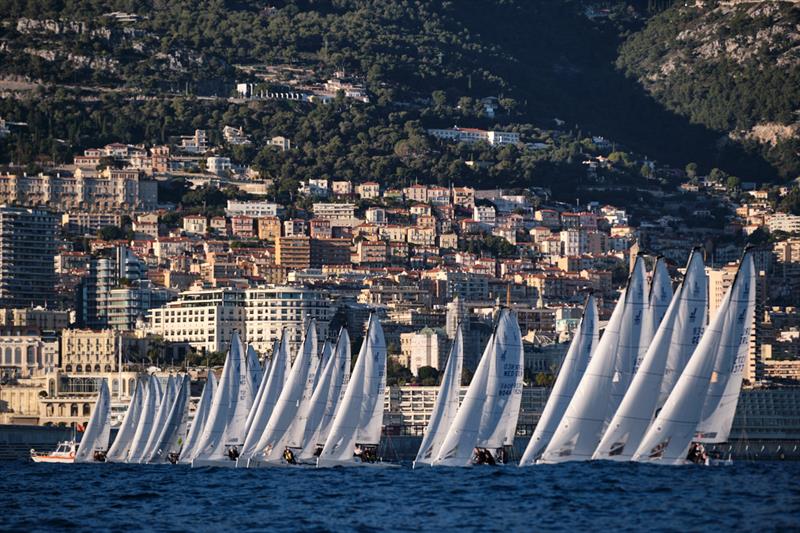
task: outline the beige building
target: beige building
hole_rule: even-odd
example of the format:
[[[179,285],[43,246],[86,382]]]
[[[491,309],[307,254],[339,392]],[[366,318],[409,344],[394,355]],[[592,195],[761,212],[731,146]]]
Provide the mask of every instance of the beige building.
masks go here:
[[[46,175],[41,173],[35,176],[12,174],[0,175],[0,203],[19,204],[30,206],[51,206],[60,210],[110,211],[151,210],[157,206],[157,187],[155,181],[143,179],[142,173],[138,170],[124,170],[107,168],[98,173],[77,167],[74,176]]]
[[[419,368],[429,366],[443,371],[446,362],[448,341],[444,332],[426,328],[418,332],[412,333],[402,333],[400,337],[402,357],[413,374],[418,375]]]
[[[12,326],[22,328],[35,328],[41,331],[59,331],[69,326],[69,311],[54,310],[41,307],[34,307],[32,308],[0,308],[0,327],[7,327]]]
[[[44,337],[36,333],[29,333],[18,330],[0,331],[0,372],[6,378],[26,378],[48,374],[54,372],[58,367],[59,346],[57,338]]]

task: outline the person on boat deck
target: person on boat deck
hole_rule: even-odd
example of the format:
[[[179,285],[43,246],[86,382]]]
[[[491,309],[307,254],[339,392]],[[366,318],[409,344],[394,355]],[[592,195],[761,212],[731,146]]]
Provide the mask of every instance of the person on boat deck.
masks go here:
[[[285,461],[289,464],[297,464],[296,461],[295,457],[292,451],[292,450],[287,447],[286,447],[283,453],[283,457]]]
[[[233,445],[228,448],[227,453],[228,457],[232,460],[234,460],[238,459],[239,455],[239,451],[237,446]]]

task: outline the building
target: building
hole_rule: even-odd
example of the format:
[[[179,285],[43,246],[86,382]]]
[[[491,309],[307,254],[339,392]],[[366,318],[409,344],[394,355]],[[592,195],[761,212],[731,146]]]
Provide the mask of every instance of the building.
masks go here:
[[[278,214],[278,206],[276,203],[264,201],[252,201],[228,200],[225,214],[229,217],[244,215],[256,218],[265,217],[276,217]]]
[[[0,331],[0,378],[7,380],[26,378],[53,373],[57,368],[59,361],[59,345],[57,337],[48,335],[47,336],[20,328],[11,328]]]
[[[69,326],[69,311],[64,311],[49,309],[41,307],[27,307],[25,308],[0,308],[0,327],[5,328],[10,327],[30,329],[34,329],[40,331],[50,331],[57,332]]]
[[[67,329],[62,332],[61,339],[61,368],[68,374],[76,374],[96,372],[114,372],[120,370],[121,348],[122,333],[112,330],[101,330]]]
[[[292,145],[291,140],[282,136],[276,136],[267,141],[266,144],[269,146],[274,146],[283,151],[287,151],[291,149]]]
[[[122,216],[118,213],[96,212],[80,212],[64,213],[61,220],[63,229],[67,233],[75,235],[95,234],[101,229],[108,226],[121,226]]]
[[[311,239],[306,236],[284,236],[276,239],[276,251],[275,260],[276,264],[285,267],[292,269],[305,269],[311,267]]]
[[[257,233],[260,240],[274,241],[281,236],[281,223],[280,219],[274,216],[270,216],[266,217],[261,217],[257,219]]]
[[[255,221],[252,216],[242,215],[231,217],[231,232],[234,237],[248,239],[256,237]]]
[[[490,205],[476,205],[473,209],[473,219],[482,226],[487,227],[492,227],[496,225],[496,211],[494,207]]]
[[[58,226],[58,217],[48,211],[22,208],[0,207],[0,306],[15,307],[29,307],[33,305],[44,305],[54,300],[56,280],[54,257],[56,253],[56,234]]]
[[[182,224],[183,230],[187,233],[198,235],[205,235],[208,228],[207,218],[202,215],[188,215],[183,218]]]
[[[178,299],[161,307],[149,310],[149,319],[148,332],[160,336],[168,342],[184,342],[196,349],[211,352],[223,352],[229,348],[233,331],[237,330],[241,332],[245,330],[244,292],[237,289],[222,288],[220,289],[194,289],[181,293]]]
[[[180,143],[179,148],[184,152],[195,154],[200,154],[205,153],[208,149],[206,130],[196,129],[193,136],[182,136],[180,139]]]
[[[784,213],[776,213],[769,216],[767,220],[767,225],[770,231],[770,232],[781,231],[788,233],[800,233],[800,216]]]
[[[348,203],[313,203],[313,213],[316,218],[326,219],[330,221],[332,227],[353,227],[359,222],[355,216],[356,204]]]
[[[301,219],[291,219],[283,222],[283,236],[288,237],[304,236],[308,234],[308,225],[306,221]]]
[[[353,194],[353,185],[351,181],[339,180],[335,180],[331,182],[332,193],[336,196],[349,196]]]
[[[425,328],[418,332],[410,333],[401,333],[400,337],[401,345],[401,353],[408,367],[413,375],[417,376],[420,367],[432,367],[438,370],[444,370],[447,358],[448,348],[448,342],[443,332],[429,328]]]
[[[380,185],[376,182],[365,182],[357,185],[357,192],[361,199],[376,199],[380,197]]]
[[[151,308],[160,307],[173,299],[177,296],[177,292],[167,288],[154,286],[150,280],[136,280],[127,285],[111,289],[108,293],[106,319],[107,325],[114,330],[131,331],[142,329],[146,323],[147,313]]]
[[[230,158],[226,157],[217,156],[207,157],[206,164],[206,170],[211,173],[216,174],[222,174],[228,172],[230,172],[232,167],[231,163]]]
[[[325,266],[344,265],[350,265],[351,261],[351,242],[347,239],[325,238],[312,238],[310,243],[311,247],[311,251],[310,264],[311,268],[321,268]]]
[[[242,127],[237,128],[230,126],[223,126],[223,136],[226,142],[232,145],[247,145],[252,143],[245,133]]]
[[[285,329],[293,350],[298,348],[308,321],[313,318],[317,321],[317,330],[320,340],[328,338],[328,327],[335,311],[329,296],[322,291],[303,287],[279,286],[247,289],[245,301],[246,316],[245,338],[259,353],[266,353],[271,350],[274,340],[280,338],[281,332]]]
[[[35,176],[6,174],[0,176],[0,203],[23,205],[34,207],[52,207],[61,211],[76,211],[107,212],[116,211],[151,210],[157,208],[157,186],[155,181],[144,179],[140,170],[132,169],[119,169],[107,168],[98,174],[94,169],[90,172],[77,168],[74,176],[51,175],[39,174]]]
[[[428,134],[443,140],[455,142],[463,142],[467,143],[486,142],[493,146],[499,146],[509,144],[520,144],[520,134],[515,132],[490,131],[472,128],[462,128],[454,127],[449,129],[427,129]]]

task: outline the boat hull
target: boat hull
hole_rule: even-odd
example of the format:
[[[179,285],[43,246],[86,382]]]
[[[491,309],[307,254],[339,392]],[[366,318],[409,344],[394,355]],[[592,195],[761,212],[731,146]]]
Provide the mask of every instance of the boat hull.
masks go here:
[[[237,462],[232,460],[228,458],[222,459],[196,459],[192,460],[191,465],[192,468],[212,467],[227,468],[234,468],[237,466]]]
[[[75,462],[74,456],[68,457],[43,455],[31,456],[32,461],[38,463],[59,463],[70,464]]]

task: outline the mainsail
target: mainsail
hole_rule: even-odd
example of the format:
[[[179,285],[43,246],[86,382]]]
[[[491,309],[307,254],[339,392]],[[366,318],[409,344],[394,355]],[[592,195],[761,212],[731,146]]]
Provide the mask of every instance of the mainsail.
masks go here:
[[[283,331],[278,349],[273,351],[273,355],[270,367],[270,374],[263,393],[258,404],[253,406],[254,412],[237,465],[246,465],[248,460],[257,452],[257,447],[283,388],[289,359],[288,333]]]
[[[213,465],[227,465],[229,460],[227,452],[230,447],[241,446],[246,418],[256,392],[253,388],[252,374],[248,369],[248,359],[238,333],[234,332],[218,386],[214,396],[209,416],[192,462],[192,466]]]
[[[142,408],[144,392],[142,386],[142,382],[137,379],[134,391],[128,406],[128,408],[112,445],[106,455],[106,462],[123,462],[127,459],[137,428]]]
[[[640,344],[646,349],[654,337],[662,320],[665,315],[673,297],[672,282],[666,267],[665,261],[662,257],[658,257],[653,270],[649,291],[648,300],[643,323]],[[641,357],[637,362],[637,368],[641,361]]]
[[[77,450],[74,461],[79,463],[86,462],[94,462],[94,452],[105,452],[108,448],[110,433],[110,396],[106,380],[104,378],[100,384],[100,389],[98,399],[95,404],[93,412]]]
[[[606,328],[593,353],[584,374],[556,430],[541,457],[540,462],[549,463],[576,460],[590,460],[601,438],[607,422],[613,415],[625,391],[638,356],[640,331],[646,294],[645,289],[646,279],[643,259],[638,257],[626,287],[622,292]]]
[[[309,460],[316,456],[317,452],[324,444],[330,428],[331,423],[335,415],[349,378],[350,366],[350,339],[346,329],[342,328],[329,361],[325,368],[311,400],[312,404],[304,438],[304,448],[300,455],[301,460]]]
[[[735,279],[663,407],[649,429],[633,456],[634,461],[680,464],[685,462],[689,446],[693,440],[710,439],[710,433],[714,433],[713,442],[727,439],[740,390],[743,368],[747,358],[748,346],[755,306],[755,273],[751,251],[745,253]],[[705,433],[696,435],[696,431]]]
[[[207,420],[210,412],[213,399],[217,385],[216,375],[209,369],[207,377],[207,381],[196,409],[194,418],[190,426],[190,428],[181,452],[179,462],[185,464],[191,463],[191,461],[196,452],[196,448],[202,435]]]
[[[176,387],[174,378],[171,374],[168,378],[164,393],[159,406],[144,452],[139,462],[145,463],[149,461],[153,454],[156,448],[158,438],[163,430],[168,416],[174,402],[176,394]]]
[[[521,398],[524,362],[521,333],[516,319],[509,309],[501,309],[496,326],[463,401],[433,463],[444,466],[471,466],[474,448],[496,449],[513,444]]]
[[[316,322],[312,319],[309,323],[299,351],[292,366],[290,373],[264,431],[263,435],[256,447],[257,451],[247,466],[256,466],[263,462],[279,462],[286,447],[302,447],[301,439],[307,418],[306,408],[311,398],[319,357],[317,341]]]
[[[140,462],[146,451],[146,445],[152,432],[157,412],[161,399],[161,388],[160,383],[154,375],[150,375],[147,379],[147,388],[137,429],[126,461],[130,463],[136,463]]]
[[[431,464],[436,457],[458,410],[460,399],[461,378],[463,362],[463,338],[462,327],[459,323],[450,351],[439,390],[433,408],[430,419],[417,454],[414,464]]]
[[[655,415],[668,361],[673,365],[671,371],[681,373],[683,366],[695,349],[704,326],[707,303],[707,282],[701,252],[694,250],[690,256],[684,281],[676,293],[660,326],[633,379],[632,383],[594,454],[593,459],[629,460],[639,445]]]
[[[317,462],[317,467],[326,467],[352,463],[356,444],[379,445],[382,425],[386,380],[386,346],[383,331],[376,315],[372,313],[369,319],[366,333],[351,378],[336,414],[328,437]]]
[[[161,431],[154,443],[153,449],[146,462],[151,463],[162,463],[169,460],[171,454],[179,454],[183,445],[187,427],[190,392],[190,378],[187,373],[181,378],[175,394],[175,398],[171,405]]]
[[[519,465],[526,466],[534,464],[541,456],[558,426],[571,399],[586,369],[593,349],[598,345],[598,318],[597,307],[594,297],[590,295],[587,298],[581,322],[576,330],[544,409]]]
[[[253,420],[260,404],[269,379],[271,365],[268,358],[261,373],[261,378],[259,386],[246,420],[244,433],[246,441],[247,434],[249,435]],[[273,349],[272,353],[274,358],[276,356],[280,345],[279,340],[276,339],[273,345]],[[255,353],[254,349],[250,346],[248,346],[248,353],[249,355],[251,350]]]

